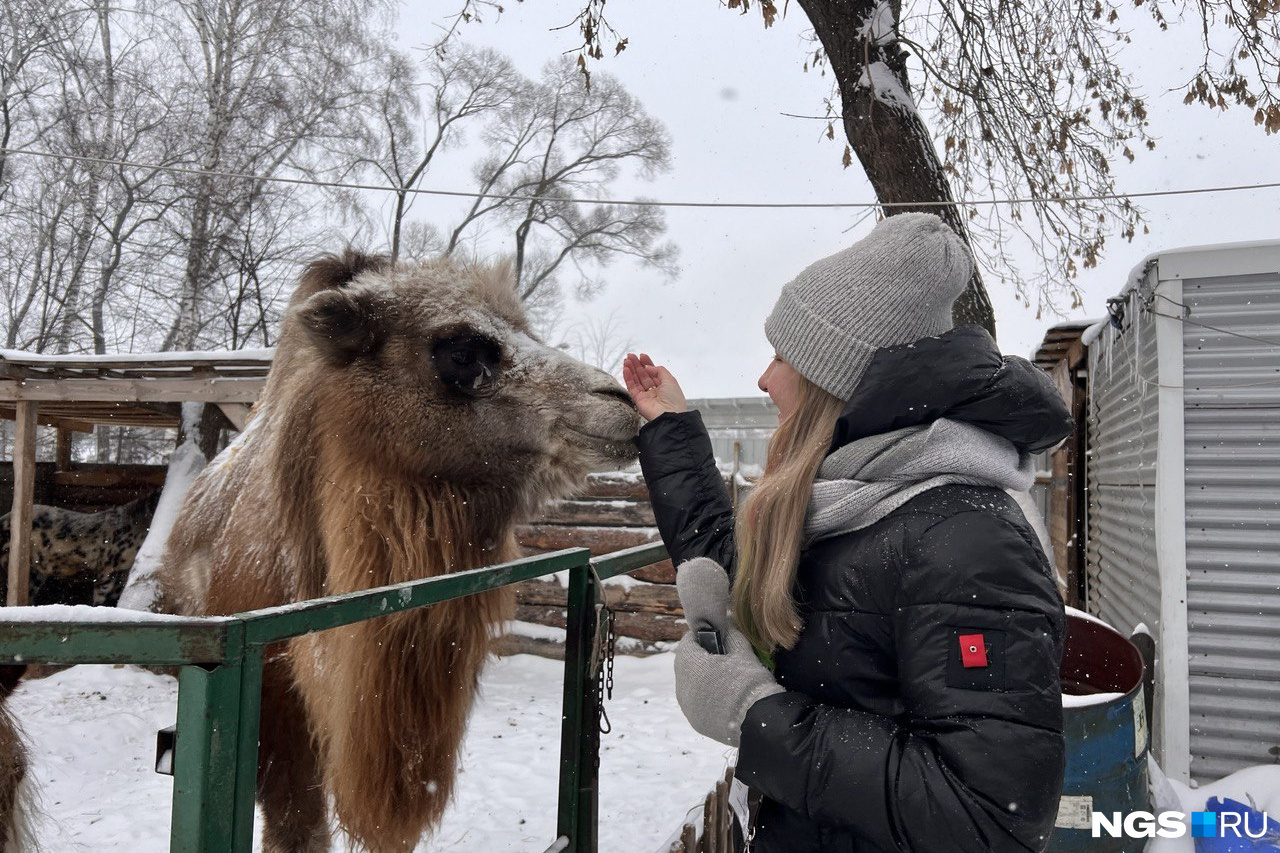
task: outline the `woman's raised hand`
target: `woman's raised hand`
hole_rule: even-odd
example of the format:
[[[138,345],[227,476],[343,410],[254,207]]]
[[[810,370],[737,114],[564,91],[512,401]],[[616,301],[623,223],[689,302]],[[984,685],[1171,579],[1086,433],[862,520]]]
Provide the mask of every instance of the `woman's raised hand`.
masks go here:
[[[687,410],[686,400],[678,382],[665,367],[655,365],[648,354],[627,354],[623,364],[623,380],[641,416],[650,421],[665,413],[679,413]]]

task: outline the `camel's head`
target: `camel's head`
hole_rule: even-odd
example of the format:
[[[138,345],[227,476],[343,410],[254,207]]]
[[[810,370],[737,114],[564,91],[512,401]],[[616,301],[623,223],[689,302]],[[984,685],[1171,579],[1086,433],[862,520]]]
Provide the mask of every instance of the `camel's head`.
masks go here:
[[[349,252],[312,263],[291,302],[276,367],[305,373],[316,428],[340,437],[345,452],[394,475],[442,479],[452,483],[562,492],[591,470],[623,465],[635,458],[639,417],[628,395],[613,377],[540,342],[530,331],[507,266],[465,265],[444,260],[399,266]]]

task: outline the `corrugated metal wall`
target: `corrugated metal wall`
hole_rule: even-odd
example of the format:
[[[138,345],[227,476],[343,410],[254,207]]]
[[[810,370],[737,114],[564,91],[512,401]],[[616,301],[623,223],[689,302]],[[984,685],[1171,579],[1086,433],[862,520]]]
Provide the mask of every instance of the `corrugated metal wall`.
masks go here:
[[[1109,325],[1090,349],[1088,492],[1087,594],[1088,610],[1127,633],[1140,623],[1146,624],[1159,644],[1159,581],[1155,558],[1155,473],[1157,437],[1156,337],[1152,315],[1139,310],[1137,294],[1131,290],[1122,332]]]
[[[1280,274],[1185,279],[1182,298],[1191,311],[1183,326],[1184,357],[1188,603],[1192,776],[1215,779],[1246,766],[1276,762],[1280,755]]]

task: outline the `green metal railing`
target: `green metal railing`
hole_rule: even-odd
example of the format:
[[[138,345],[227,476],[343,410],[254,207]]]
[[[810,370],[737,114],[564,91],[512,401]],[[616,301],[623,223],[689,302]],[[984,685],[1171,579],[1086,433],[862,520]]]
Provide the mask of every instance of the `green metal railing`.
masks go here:
[[[655,543],[592,559],[585,548],[570,549],[480,569],[222,617],[140,617],[133,621],[5,622],[0,609],[0,663],[113,663],[180,667],[170,853],[249,853],[252,842],[264,648],[267,644],[474,594],[568,569],[569,577],[557,830],[558,837],[545,853],[594,853],[597,848],[599,725],[598,655],[592,656],[598,640],[601,587],[597,582],[659,561],[667,557],[663,545]]]

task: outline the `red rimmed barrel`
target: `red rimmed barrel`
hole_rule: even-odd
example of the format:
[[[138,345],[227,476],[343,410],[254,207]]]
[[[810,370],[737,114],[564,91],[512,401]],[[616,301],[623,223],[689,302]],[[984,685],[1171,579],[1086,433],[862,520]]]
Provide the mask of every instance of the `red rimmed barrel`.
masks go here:
[[[1090,816],[1095,811],[1108,814],[1150,810],[1147,765],[1149,727],[1143,692],[1144,663],[1138,649],[1130,640],[1104,623],[1068,607],[1068,629],[1061,672],[1064,709],[1064,732],[1067,758],[1063,794],[1053,832],[1046,850],[1057,853],[1141,853],[1148,839],[1093,837]]]

